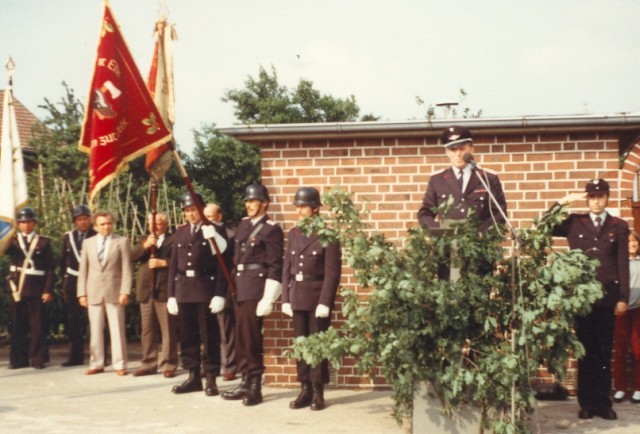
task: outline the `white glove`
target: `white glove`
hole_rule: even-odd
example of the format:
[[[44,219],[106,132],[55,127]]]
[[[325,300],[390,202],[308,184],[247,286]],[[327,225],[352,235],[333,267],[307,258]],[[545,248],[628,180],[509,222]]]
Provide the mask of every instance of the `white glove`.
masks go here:
[[[316,309],[315,316],[317,318],[325,318],[329,317],[330,312],[330,308],[328,306],[321,304],[319,304]]]
[[[286,315],[292,318],[293,314],[292,308],[290,303],[283,303],[282,306],[282,312]]]
[[[168,312],[172,315],[177,315],[179,310],[178,307],[177,301],[175,297],[169,297],[167,303],[167,308]]]
[[[214,239],[219,249],[220,253],[222,253],[226,250],[227,246],[227,242],[223,236],[219,234],[213,225],[203,225],[201,228],[204,238],[209,240],[212,238]],[[216,253],[212,246],[212,253]]]
[[[259,302],[257,306],[256,315],[260,317],[267,316],[272,312],[273,308],[273,304],[280,296],[282,289],[282,284],[275,280],[270,279],[266,279],[265,284],[264,290],[264,294],[262,298]]]
[[[215,296],[211,299],[210,306],[209,304],[210,309],[213,314],[216,314],[220,312],[224,309],[225,302],[225,298],[219,296]]]

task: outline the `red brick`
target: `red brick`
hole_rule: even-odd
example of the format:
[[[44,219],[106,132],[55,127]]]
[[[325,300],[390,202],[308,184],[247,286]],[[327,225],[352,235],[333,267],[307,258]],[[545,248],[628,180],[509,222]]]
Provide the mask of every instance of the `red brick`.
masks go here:
[[[577,164],[577,169],[603,169],[604,167],[603,161],[578,161]]]
[[[550,171],[565,171],[572,170],[576,168],[576,162],[569,161],[557,162],[552,162],[552,161],[547,163],[547,169]]]
[[[329,157],[344,157],[349,155],[349,150],[347,149],[327,149],[323,150],[322,155],[324,158]]]
[[[386,156],[391,154],[389,148],[366,148],[364,149],[363,150],[363,154],[366,156]]]
[[[537,152],[558,152],[563,150],[563,147],[561,143],[536,143],[534,146],[534,151]]]

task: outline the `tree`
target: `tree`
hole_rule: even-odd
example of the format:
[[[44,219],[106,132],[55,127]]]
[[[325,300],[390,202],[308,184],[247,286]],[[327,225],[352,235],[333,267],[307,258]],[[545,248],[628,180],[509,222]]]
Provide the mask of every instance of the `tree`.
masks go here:
[[[357,121],[360,111],[354,96],[351,95],[345,99],[335,98],[329,95],[322,95],[319,90],[315,89],[312,81],[301,79],[296,88],[292,90],[278,83],[278,78],[275,68],[271,66],[271,74],[260,65],[257,79],[249,76],[245,83],[245,89],[234,89],[225,91],[222,101],[234,103],[234,113],[237,119],[246,124],[273,124],[296,123],[335,122],[350,122]],[[368,114],[363,116],[361,120],[379,120],[374,115]]]
[[[232,223],[238,223],[244,214],[244,193],[246,186],[259,181],[260,177],[260,155],[259,150],[256,146],[241,142],[233,138],[221,134],[215,129],[216,125],[212,124],[194,132],[195,147],[191,158],[187,158],[185,162],[186,169],[202,188],[201,192],[206,200],[216,201],[221,207],[226,221]]]
[[[43,176],[47,179],[61,178],[68,181],[76,191],[80,191],[84,181],[87,177],[87,157],[77,150],[77,145],[79,140],[83,115],[83,105],[64,81],[65,95],[58,103],[52,103],[47,97],[44,104],[37,106],[49,112],[42,123],[35,126],[33,132],[33,137],[30,143],[36,150],[37,163],[42,164]]]

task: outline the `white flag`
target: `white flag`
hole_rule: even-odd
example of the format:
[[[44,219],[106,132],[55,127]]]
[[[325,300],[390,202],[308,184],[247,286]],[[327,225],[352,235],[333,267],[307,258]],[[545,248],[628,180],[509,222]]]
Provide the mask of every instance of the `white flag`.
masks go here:
[[[0,193],[2,197],[0,201],[0,255],[4,253],[15,230],[15,219],[17,210],[26,205],[28,198],[27,186],[22,154],[13,101],[12,88],[11,84],[4,92],[2,118],[2,132],[0,145]]]
[[[173,40],[178,39],[174,28],[165,17],[156,22],[155,39],[155,46],[148,79],[147,86],[162,117],[166,126],[172,130],[175,120],[175,101],[173,67]],[[171,165],[172,161],[172,155],[167,144],[166,144],[147,152],[145,166],[150,175],[158,180],[164,175]]]

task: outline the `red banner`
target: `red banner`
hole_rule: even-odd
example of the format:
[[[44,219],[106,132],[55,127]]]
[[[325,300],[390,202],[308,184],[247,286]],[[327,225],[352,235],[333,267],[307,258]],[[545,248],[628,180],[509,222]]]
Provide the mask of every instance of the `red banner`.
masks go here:
[[[93,76],[84,118],[79,146],[80,150],[90,154],[89,170],[90,184],[89,195],[91,204],[99,190],[108,184],[133,159],[171,140],[172,134],[165,124],[140,74],[121,34],[107,2],[105,7]]]

